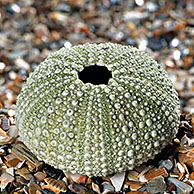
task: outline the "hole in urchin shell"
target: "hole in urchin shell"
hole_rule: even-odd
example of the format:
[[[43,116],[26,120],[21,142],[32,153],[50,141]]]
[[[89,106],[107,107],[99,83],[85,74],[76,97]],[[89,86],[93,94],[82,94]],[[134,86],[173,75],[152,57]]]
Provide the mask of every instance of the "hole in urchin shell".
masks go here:
[[[83,83],[90,83],[95,85],[104,84],[108,84],[109,79],[112,78],[111,70],[110,72],[107,68],[108,67],[102,66],[92,65],[94,66],[85,67],[84,70],[78,73],[79,79],[83,81]]]

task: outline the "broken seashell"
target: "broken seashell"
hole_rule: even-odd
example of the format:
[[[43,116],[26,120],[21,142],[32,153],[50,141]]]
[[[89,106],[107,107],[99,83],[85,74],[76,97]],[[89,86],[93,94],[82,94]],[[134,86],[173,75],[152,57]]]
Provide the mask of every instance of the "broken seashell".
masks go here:
[[[160,168],[155,170],[154,170],[144,175],[147,180],[150,180],[154,178],[155,177],[159,176],[168,177],[168,174],[165,168]]]
[[[121,172],[117,173],[113,176],[110,178],[113,186],[114,186],[115,190],[116,191],[120,191],[122,187],[125,177],[126,172]]]
[[[43,180],[50,186],[52,186],[48,188],[54,188],[54,189],[59,191],[60,192],[66,192],[67,190],[66,184],[65,181],[61,180],[57,180],[50,177],[46,178]]]

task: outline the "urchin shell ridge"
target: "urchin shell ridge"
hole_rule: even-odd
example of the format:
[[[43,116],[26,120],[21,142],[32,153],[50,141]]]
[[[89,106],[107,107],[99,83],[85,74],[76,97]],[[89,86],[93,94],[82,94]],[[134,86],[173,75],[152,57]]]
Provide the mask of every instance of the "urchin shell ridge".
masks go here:
[[[133,47],[110,43],[92,44],[88,44],[90,43],[69,48],[63,48],[49,56],[45,61],[40,64],[30,76],[18,97],[16,115],[16,123],[19,129],[20,136],[24,142],[38,158],[60,169],[69,171],[73,173],[86,174],[90,176],[94,176],[105,175],[130,169],[151,158],[161,150],[175,135],[177,131],[179,123],[179,101],[178,96],[172,84],[163,68],[149,56]],[[104,66],[112,73],[112,77],[107,84],[94,85],[89,83],[84,83],[79,79],[78,74],[86,67],[91,65]]]

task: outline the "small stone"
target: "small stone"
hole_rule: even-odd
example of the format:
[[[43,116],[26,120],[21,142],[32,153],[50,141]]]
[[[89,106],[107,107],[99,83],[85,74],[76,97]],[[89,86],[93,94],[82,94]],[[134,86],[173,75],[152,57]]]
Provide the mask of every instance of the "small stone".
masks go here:
[[[180,43],[179,39],[175,38],[171,40],[173,41],[170,42],[170,46],[173,47],[177,47]]]
[[[27,53],[29,51],[23,50],[19,50],[11,52],[10,52],[5,56],[10,59],[15,59],[20,57],[24,57]]]
[[[167,187],[163,177],[161,176],[157,176],[159,177],[156,177],[149,181],[149,183],[144,186],[146,186],[146,190],[150,193],[160,193],[158,192],[162,193],[166,190],[166,186]]]
[[[173,53],[173,56],[174,60],[178,60],[176,61],[180,60],[181,56],[181,52],[179,50],[175,50]]]
[[[10,122],[8,118],[5,117],[1,119],[0,126],[4,131],[8,131],[10,127]]]
[[[35,173],[34,176],[35,177],[37,181],[41,182],[42,181],[45,179],[47,175],[44,173],[40,171],[39,171]]]
[[[176,186],[178,194],[179,193],[190,193],[193,189],[191,186],[185,183],[180,181],[175,178],[171,177],[167,177],[169,178],[167,180],[172,183]]]
[[[155,51],[159,51],[160,50],[167,44],[165,40],[164,39],[156,38],[150,37],[152,38],[148,38],[148,47],[153,50]]]
[[[68,18],[68,17],[66,13],[58,12],[52,12],[48,14],[49,19],[53,20],[57,22],[62,22],[66,23],[66,22]]]
[[[173,164],[170,159],[166,159],[168,160],[162,160],[159,162],[159,166],[160,168],[164,168],[168,171],[170,171],[172,169],[173,165]]]
[[[22,69],[25,69],[26,71],[30,71],[30,64],[26,62],[23,58],[17,58],[15,61],[16,66],[17,66]]]
[[[133,11],[130,11],[126,12],[123,16],[123,20],[126,21],[132,21],[140,19],[144,19],[148,17],[148,13],[144,12]]]

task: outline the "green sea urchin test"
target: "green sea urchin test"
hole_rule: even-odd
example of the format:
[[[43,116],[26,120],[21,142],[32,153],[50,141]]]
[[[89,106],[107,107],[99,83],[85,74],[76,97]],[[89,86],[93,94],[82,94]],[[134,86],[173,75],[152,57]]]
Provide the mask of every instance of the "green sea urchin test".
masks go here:
[[[19,130],[19,135],[23,141],[39,159],[57,168],[74,173],[85,174],[89,176],[100,176],[131,169],[136,165],[140,164],[155,156],[175,135],[177,131],[179,123],[179,101],[178,96],[164,69],[158,63],[145,53],[140,51],[133,47],[110,43],[92,44],[88,44],[90,43],[69,48],[62,48],[58,51],[50,55],[45,61],[40,64],[30,76],[18,97],[16,115],[16,124]],[[97,71],[103,67],[103,71],[109,72],[109,78],[106,83],[102,82],[104,74],[97,75],[101,71]],[[86,74],[90,74],[96,82],[82,78],[82,73],[88,69]],[[89,70],[93,67],[97,68],[96,71]],[[99,76],[99,82],[95,77]]]

